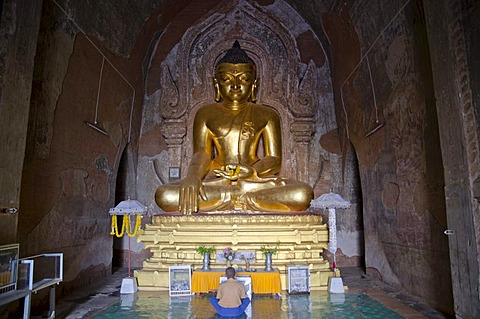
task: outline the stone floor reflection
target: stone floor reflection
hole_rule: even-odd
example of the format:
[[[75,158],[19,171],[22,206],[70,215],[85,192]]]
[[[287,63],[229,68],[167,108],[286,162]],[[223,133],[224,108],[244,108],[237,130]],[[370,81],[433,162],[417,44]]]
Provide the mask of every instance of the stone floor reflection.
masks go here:
[[[257,319],[269,319],[276,318],[280,319],[339,318],[384,318],[395,319],[404,317],[386,307],[379,302],[365,294],[330,294],[326,292],[312,292],[311,294],[291,295],[285,294],[279,295],[254,295],[251,304],[247,309],[244,315],[234,318]],[[212,296],[208,294],[188,297],[173,297],[169,298],[168,293],[144,293],[140,292],[135,295],[120,295],[120,301],[97,314],[91,318],[96,319],[125,318],[168,318],[215,319],[225,318],[216,314],[208,299]]]
[[[341,274],[348,289],[345,294],[330,294],[323,291],[314,291],[309,294],[289,295],[285,292],[280,295],[253,295],[252,303],[247,310],[245,316],[237,318],[272,319],[348,318],[432,318],[436,319],[449,318],[432,309],[420,301],[402,291],[382,283],[374,278],[364,274],[360,268],[343,268]],[[58,301],[57,306],[57,317],[71,319],[89,318],[94,319],[124,318],[175,319],[219,319],[224,318],[217,315],[208,300],[211,294],[205,294],[193,296],[169,297],[168,292],[148,292],[140,291],[135,294],[123,295],[119,293],[121,281],[125,275],[125,271],[116,271],[108,281],[100,282],[93,286]]]

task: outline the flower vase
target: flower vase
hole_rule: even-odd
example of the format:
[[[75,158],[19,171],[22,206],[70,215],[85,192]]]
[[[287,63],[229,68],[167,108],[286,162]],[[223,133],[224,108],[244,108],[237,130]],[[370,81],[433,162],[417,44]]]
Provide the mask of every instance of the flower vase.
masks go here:
[[[272,264],[272,254],[270,253],[265,253],[265,266],[266,266],[264,270],[267,271],[273,271]]]
[[[245,265],[245,269],[246,271],[250,271],[250,262],[248,261],[246,261]]]
[[[227,259],[227,268],[232,266],[232,263],[230,259]]]
[[[203,265],[202,270],[204,271],[208,271],[212,270],[210,268],[210,253],[204,253],[203,258]]]

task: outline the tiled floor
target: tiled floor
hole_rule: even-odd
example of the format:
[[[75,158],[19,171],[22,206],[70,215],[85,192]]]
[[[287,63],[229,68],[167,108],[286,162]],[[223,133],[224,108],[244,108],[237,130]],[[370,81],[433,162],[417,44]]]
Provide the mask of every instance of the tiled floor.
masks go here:
[[[448,318],[405,293],[392,288],[365,274],[358,268],[341,268],[344,284],[349,287],[344,297],[339,296],[342,301],[337,303],[326,292],[313,292],[309,295],[288,296],[286,293],[281,296],[253,296],[252,301],[252,307],[245,318],[266,319],[273,319],[294,318],[299,319],[322,318],[430,318],[439,319]],[[134,295],[123,295],[119,293],[121,281],[127,274],[123,269],[114,273],[110,279],[78,292],[61,300],[57,301],[57,318],[77,319],[84,318],[100,319],[109,318],[134,318],[129,310],[134,302],[138,313],[143,313],[136,318],[213,318],[217,318],[213,309],[208,302],[208,295],[170,300],[168,293],[138,292]],[[325,311],[324,305],[332,303],[338,305]],[[361,312],[354,308],[358,305],[362,307]],[[351,316],[349,311],[357,313]],[[144,309],[138,311],[139,307]]]

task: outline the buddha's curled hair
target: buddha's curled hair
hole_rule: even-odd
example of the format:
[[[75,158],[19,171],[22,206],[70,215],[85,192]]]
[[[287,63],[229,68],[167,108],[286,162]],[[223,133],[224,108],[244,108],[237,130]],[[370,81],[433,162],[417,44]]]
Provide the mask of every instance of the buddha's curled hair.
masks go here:
[[[240,45],[237,39],[235,41],[231,49],[227,50],[223,57],[217,62],[216,67],[220,64],[223,63],[233,63],[231,64],[248,63],[255,64],[254,62],[240,46]]]

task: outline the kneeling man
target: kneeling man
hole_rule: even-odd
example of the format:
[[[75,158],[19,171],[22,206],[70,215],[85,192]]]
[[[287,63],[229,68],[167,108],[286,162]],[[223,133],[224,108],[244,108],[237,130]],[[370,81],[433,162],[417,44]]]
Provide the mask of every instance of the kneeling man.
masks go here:
[[[235,269],[232,267],[228,267],[226,270],[227,281],[220,284],[217,292],[217,296],[210,299],[211,304],[213,305],[219,315],[224,316],[238,316],[244,313],[250,302],[250,299],[246,297],[244,284],[236,280],[235,279]]]

